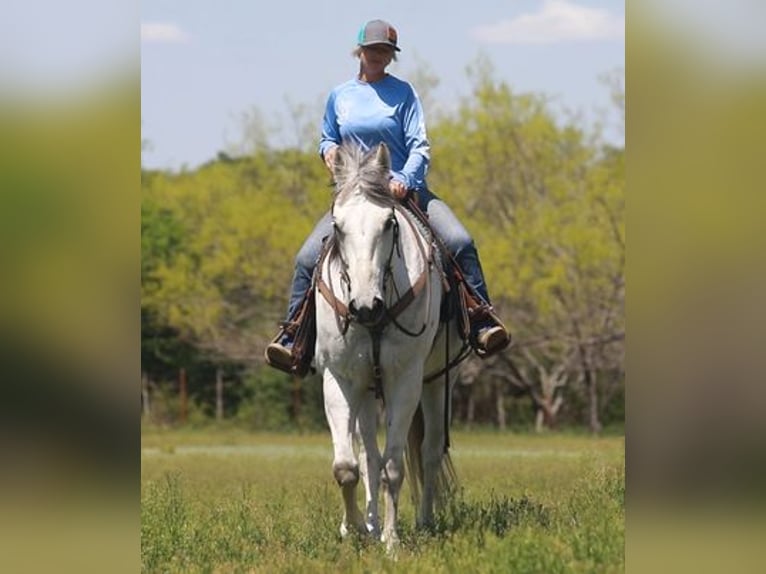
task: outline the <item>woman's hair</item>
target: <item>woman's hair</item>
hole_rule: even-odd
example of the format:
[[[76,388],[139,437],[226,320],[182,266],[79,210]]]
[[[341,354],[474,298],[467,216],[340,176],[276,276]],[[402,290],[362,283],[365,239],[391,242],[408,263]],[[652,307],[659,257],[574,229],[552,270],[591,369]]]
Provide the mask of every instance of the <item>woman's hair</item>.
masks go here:
[[[362,50],[362,46],[356,46],[352,52],[351,53],[352,57],[359,58],[361,54]],[[391,50],[393,51],[392,60],[393,61],[397,61],[397,56],[396,51]]]

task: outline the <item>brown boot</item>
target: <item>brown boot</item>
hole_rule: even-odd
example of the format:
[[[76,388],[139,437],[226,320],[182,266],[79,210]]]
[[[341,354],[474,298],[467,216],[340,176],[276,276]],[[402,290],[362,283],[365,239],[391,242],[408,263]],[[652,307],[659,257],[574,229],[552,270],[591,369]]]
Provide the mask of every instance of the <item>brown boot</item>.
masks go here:
[[[494,354],[506,348],[510,344],[511,340],[510,336],[506,330],[502,325],[492,325],[480,328],[476,336],[476,346],[475,350],[480,357],[485,358]]]
[[[491,306],[487,304],[476,304],[474,299],[467,301],[467,318],[470,325],[470,331],[469,342],[478,356],[482,358],[488,357],[508,347],[511,341],[511,336]]]
[[[295,360],[292,350],[294,341],[293,335],[282,330],[266,348],[265,353],[265,359],[267,363],[274,368],[290,374],[294,374]]]

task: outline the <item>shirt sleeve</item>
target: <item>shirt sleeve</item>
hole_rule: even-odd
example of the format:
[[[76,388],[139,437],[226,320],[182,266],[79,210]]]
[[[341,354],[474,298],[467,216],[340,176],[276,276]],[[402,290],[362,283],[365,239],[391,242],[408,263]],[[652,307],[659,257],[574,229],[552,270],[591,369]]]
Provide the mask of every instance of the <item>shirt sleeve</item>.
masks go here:
[[[414,89],[410,88],[410,94],[403,108],[402,121],[405,147],[408,153],[406,161],[401,171],[392,173],[394,179],[400,180],[410,189],[420,189],[425,187],[425,181],[430,161],[430,145],[428,141],[423,110],[420,100]]]
[[[335,91],[332,91],[327,100],[323,117],[321,135],[318,149],[319,153],[322,158],[328,149],[341,143],[340,129],[335,108]]]

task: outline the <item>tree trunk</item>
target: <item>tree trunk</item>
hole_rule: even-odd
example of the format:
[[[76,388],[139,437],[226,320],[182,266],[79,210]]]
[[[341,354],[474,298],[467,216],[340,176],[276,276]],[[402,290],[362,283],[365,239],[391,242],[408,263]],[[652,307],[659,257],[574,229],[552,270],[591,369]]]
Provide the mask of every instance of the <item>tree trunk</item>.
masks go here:
[[[151,413],[150,405],[149,386],[149,380],[148,375],[144,372],[142,374],[141,387],[142,407],[142,411],[143,417],[147,420],[149,420]]]
[[[602,426],[599,419],[598,396],[595,371],[591,367],[592,363],[590,359],[588,351],[583,344],[579,344],[578,349],[583,377],[585,386],[588,396],[588,412],[589,410],[588,425],[590,430],[593,434],[597,434],[601,432]]]
[[[597,434],[601,432],[602,428],[599,418],[598,397],[596,381],[596,376],[591,370],[587,370],[585,374],[586,383],[588,391],[589,417],[589,428],[593,434]]]
[[[473,426],[475,414],[475,409],[474,388],[473,384],[469,386],[467,402],[466,411],[466,425],[469,429]]]
[[[223,373],[221,368],[216,368],[216,421],[223,421],[224,408],[223,391],[224,384],[223,383]]]
[[[498,426],[500,430],[506,430],[506,415],[504,401],[504,396],[502,386],[503,385],[497,384],[495,386],[495,395],[497,418]]]
[[[293,419],[297,427],[300,423],[301,405],[301,381],[300,377],[295,376],[293,379],[293,390],[292,394],[293,410]]]
[[[188,410],[188,402],[187,387],[186,372],[185,368],[180,368],[179,375],[179,387],[180,409],[180,420],[182,424],[185,424],[187,420]]]

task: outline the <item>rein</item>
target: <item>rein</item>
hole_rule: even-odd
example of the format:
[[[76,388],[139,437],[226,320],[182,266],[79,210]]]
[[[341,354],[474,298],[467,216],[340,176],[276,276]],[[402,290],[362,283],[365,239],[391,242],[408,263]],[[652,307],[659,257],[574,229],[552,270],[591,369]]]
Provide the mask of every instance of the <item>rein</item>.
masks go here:
[[[342,336],[345,336],[350,323],[350,318],[347,306],[340,299],[336,297],[331,280],[329,287],[323,279],[321,271],[324,261],[330,253],[336,248],[335,237],[333,236],[328,247],[324,252],[318,263],[317,270],[317,285],[321,293],[328,302],[333,308],[337,327]],[[340,279],[348,284],[349,280],[342,258],[338,257],[342,264]]]
[[[411,287],[404,294],[399,295],[393,276],[391,265],[393,254],[393,248],[385,272],[398,298],[395,304],[385,309],[385,320],[381,322],[383,328],[391,321],[402,333],[414,338],[420,336],[425,330],[427,320],[424,318],[423,324],[417,332],[410,331],[400,324],[396,319],[399,314],[410,305],[425,287],[434,262],[433,255],[433,247],[430,243],[427,251],[425,246],[423,238],[403,208],[397,204],[393,209],[398,210],[410,227],[416,240],[419,253],[424,265],[423,270]],[[427,291],[428,299],[425,312],[426,319],[429,313],[431,304],[430,292]],[[394,243],[400,258],[399,236],[397,231]]]

